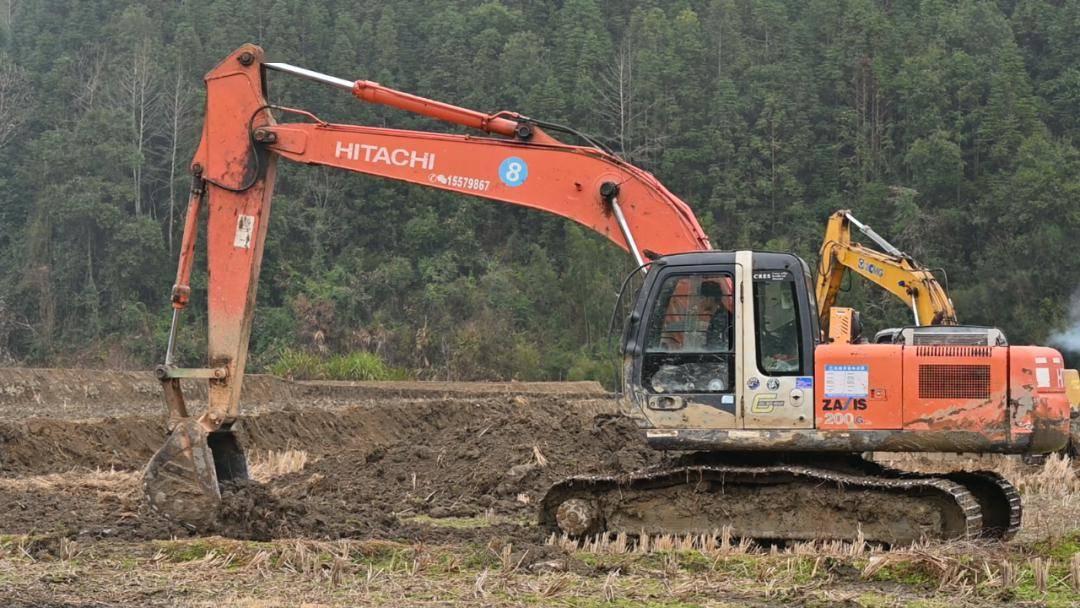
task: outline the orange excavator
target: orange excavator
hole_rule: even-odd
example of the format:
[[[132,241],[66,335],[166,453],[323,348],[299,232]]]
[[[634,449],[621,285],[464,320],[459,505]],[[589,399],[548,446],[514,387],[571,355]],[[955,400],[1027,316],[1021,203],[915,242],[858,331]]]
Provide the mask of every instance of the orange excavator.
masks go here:
[[[714,251],[690,208],[650,175],[571,129],[510,112],[486,114],[396,91],[372,82],[344,80],[286,64],[266,62],[261,48],[246,44],[206,74],[207,100],[202,140],[192,164],[193,182],[172,301],[175,313],[164,365],[157,367],[168,407],[170,435],[144,472],[144,491],[152,507],[199,530],[214,527],[222,482],[247,476],[244,455],[231,429],[240,416],[241,387],[277,162],[283,160],[344,169],[545,211],[571,219],[608,238],[633,256],[644,279],[623,328],[621,411],[635,419],[652,448],[684,452],[673,464],[620,477],[580,476],[556,482],[540,502],[539,524],[548,531],[576,536],[599,534],[707,533],[726,528],[735,536],[782,539],[864,538],[891,544],[927,538],[1013,535],[1020,522],[1020,498],[1010,483],[992,472],[921,475],[892,471],[858,457],[865,450],[1042,453],[1062,447],[1070,430],[1061,355],[1050,347],[989,345],[979,328],[943,343],[932,327],[909,328],[905,344],[823,344],[810,271],[804,260],[786,252]],[[358,98],[475,129],[482,135],[444,134],[326,123],[304,110],[275,106],[266,100],[268,72],[287,73],[348,91]],[[207,367],[187,370],[173,365],[173,343],[180,312],[188,303],[199,215],[206,208],[208,343]],[[185,377],[209,382],[209,406],[198,417],[189,414],[179,385]],[[566,144],[556,134],[584,142]],[[273,113],[295,119],[277,123]]]

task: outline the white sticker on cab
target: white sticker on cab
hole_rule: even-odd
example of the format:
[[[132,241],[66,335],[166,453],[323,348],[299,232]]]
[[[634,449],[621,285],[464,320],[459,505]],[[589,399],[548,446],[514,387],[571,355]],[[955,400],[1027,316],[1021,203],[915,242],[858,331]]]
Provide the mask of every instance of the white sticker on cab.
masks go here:
[[[824,396],[828,398],[864,398],[868,396],[868,385],[869,365],[825,365],[825,366]]]

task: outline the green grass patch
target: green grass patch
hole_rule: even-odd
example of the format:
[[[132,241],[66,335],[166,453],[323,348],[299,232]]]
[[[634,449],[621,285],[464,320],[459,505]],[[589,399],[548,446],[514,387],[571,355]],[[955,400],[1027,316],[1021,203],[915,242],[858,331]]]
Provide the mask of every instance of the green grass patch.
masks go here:
[[[500,567],[501,563],[498,556],[490,549],[486,545],[482,545],[477,543],[472,543],[467,546],[466,550],[462,556],[461,563],[461,568],[472,570],[492,569]]]
[[[699,608],[705,604],[688,602],[673,599],[669,600],[658,599],[644,600],[625,598],[616,598],[610,602],[598,597],[569,597],[560,599],[559,604],[581,608]]]
[[[905,604],[905,608],[952,608],[956,603],[949,599],[920,599],[918,600],[913,600]]]
[[[410,547],[395,543],[379,541],[368,541],[358,545],[356,549],[350,552],[350,558],[354,563],[392,572],[407,567],[415,556],[415,551]]]
[[[1039,593],[1033,584],[1019,585],[1015,590],[1014,600],[1026,602],[1036,602],[1038,606],[1043,606],[1047,608],[1074,608],[1080,604],[1080,595],[1062,586],[1055,586],[1048,588],[1045,594]]]
[[[938,586],[939,578],[937,574],[929,570],[926,565],[916,562],[902,561],[885,565],[871,575],[868,580],[883,582],[893,582],[920,588],[932,588]]]
[[[1049,558],[1059,561],[1067,561],[1071,559],[1073,554],[1080,553],[1080,530],[1057,540],[1048,539],[1035,543],[1031,546],[1031,550],[1035,555]]]
[[[211,551],[228,552],[228,548],[220,543],[216,543],[205,539],[185,540],[154,541],[153,546],[161,552],[172,562],[189,562],[205,558]]]
[[[1018,568],[1016,585],[1012,588],[1014,600],[1037,602],[1042,606],[1049,608],[1074,608],[1080,604],[1080,594],[1073,590],[1067,580],[1068,574],[1067,562],[1060,560],[1051,567],[1045,592],[1039,592],[1035,582],[1035,574],[1029,563]]]
[[[894,602],[887,597],[876,593],[863,593],[854,602],[861,608],[886,608],[895,605]]]
[[[660,551],[649,553],[640,557],[639,563],[643,566],[648,568],[665,570],[673,567],[685,572],[703,572],[712,569],[714,560],[697,551]]]
[[[808,583],[819,575],[824,575],[828,569],[823,565],[819,566],[816,573],[814,567],[815,559],[807,557],[799,557],[793,564],[793,580],[796,584],[803,585]]]
[[[374,353],[359,351],[327,357],[321,357],[307,352],[291,349],[284,349],[268,367],[269,372],[280,377],[298,380],[333,380],[356,381],[407,380],[412,377],[406,370],[391,366]]]

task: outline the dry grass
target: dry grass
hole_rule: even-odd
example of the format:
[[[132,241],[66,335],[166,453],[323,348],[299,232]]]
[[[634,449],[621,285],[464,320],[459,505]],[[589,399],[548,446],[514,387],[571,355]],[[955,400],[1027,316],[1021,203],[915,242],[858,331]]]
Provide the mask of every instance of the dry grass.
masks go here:
[[[792,542],[764,547],[747,538],[735,538],[729,526],[709,534],[631,535],[624,533],[612,535],[602,534],[589,537],[582,540],[552,534],[546,543],[572,553],[606,554],[611,555],[694,551],[710,557],[729,555],[782,555],[850,557],[864,555],[876,549],[860,535],[850,540]]]
[[[532,451],[535,462],[538,467],[543,468],[547,466],[548,462],[547,458],[543,455],[538,446],[534,445],[532,448]]]
[[[1029,466],[1015,460],[1010,460],[998,470],[1021,490],[1024,501],[1024,520],[1019,540],[1030,542],[1042,539],[1057,542],[1074,532],[1080,524],[1080,477],[1075,470],[1076,464],[1070,458],[1054,454],[1048,457],[1043,466]]]
[[[1024,506],[1023,524],[1017,539],[1022,542],[1034,542],[1045,538],[1055,542],[1075,531],[1080,523],[1080,464],[1065,456],[1051,453],[1041,465],[1026,464],[1020,457],[995,455],[899,454],[881,454],[876,457],[890,466],[904,469],[935,473],[957,470],[994,470],[1014,484],[1023,496]]]
[[[141,475],[139,471],[98,470],[90,471],[76,471],[19,477],[0,477],[0,491],[17,493],[30,491],[61,492],[72,490],[125,491],[134,485]]]
[[[292,539],[256,542],[211,538],[139,542],[100,540],[71,531],[47,536],[0,536],[0,605],[17,600],[29,604],[100,602],[133,605],[251,606],[456,605],[652,606],[731,605],[971,606],[1032,605],[1059,607],[1080,605],[1080,486],[1069,460],[1052,456],[1041,467],[1001,458],[994,466],[1023,491],[1026,516],[1020,540],[1008,544],[963,542],[923,544],[887,551],[856,538],[845,541],[764,545],[733,537],[730,528],[708,534],[655,536],[639,540],[626,534],[577,541],[553,536],[546,547],[531,546],[514,538],[489,538],[487,530],[507,517],[492,510],[469,520],[442,520],[427,525],[470,528],[472,541],[444,546],[373,541]],[[104,498],[131,493],[138,484],[138,472],[104,470],[0,479],[0,492],[86,493]],[[301,450],[251,454],[251,474],[261,481],[303,470],[309,457]],[[960,468],[986,469],[990,463],[981,458],[959,463]],[[538,448],[530,456],[539,467],[544,459]],[[936,465],[953,470],[958,463],[942,461]],[[524,535],[532,523],[521,521]]]
[[[1080,475],[1076,475],[1076,468],[1080,465],[1067,456],[1052,454],[1046,460],[1042,467],[1027,467],[1026,470],[1017,465],[1017,472],[1006,470],[1000,472],[1012,481],[1024,493],[1059,495],[1080,493]],[[1012,461],[1015,466],[1017,461]]]
[[[1026,464],[1020,456],[994,455],[905,454],[882,453],[875,455],[875,459],[895,468],[933,473],[940,473],[957,470],[977,471],[982,470],[992,470],[1001,474],[1025,494],[1055,494],[1080,493],[1080,475],[1075,474],[1080,465],[1067,456],[1056,454],[1049,454],[1042,465]]]
[[[973,543],[948,543],[885,552],[857,540],[846,543],[798,543],[775,549],[733,540],[722,531],[714,535],[655,537],[644,548],[627,537],[593,542],[553,561],[549,548],[540,560],[536,550],[496,538],[483,547],[435,546],[377,541],[317,541],[298,539],[256,543],[215,538],[134,543],[75,543],[61,547],[62,558],[43,557],[31,538],[0,540],[0,604],[11,593],[22,597],[140,604],[137,598],[153,597],[159,603],[171,605],[326,606],[447,604],[496,606],[525,605],[712,605],[722,600],[734,605],[802,605],[905,606],[917,601],[933,601],[942,606],[984,606],[1028,602],[1049,606],[1069,606],[1080,601],[1077,579],[1080,557],[1063,560],[1052,553],[1031,556],[1018,549]]]
[[[270,450],[263,452],[249,453],[247,457],[249,474],[254,479],[263,483],[274,478],[302,471],[308,463],[308,451],[290,449],[279,451]]]

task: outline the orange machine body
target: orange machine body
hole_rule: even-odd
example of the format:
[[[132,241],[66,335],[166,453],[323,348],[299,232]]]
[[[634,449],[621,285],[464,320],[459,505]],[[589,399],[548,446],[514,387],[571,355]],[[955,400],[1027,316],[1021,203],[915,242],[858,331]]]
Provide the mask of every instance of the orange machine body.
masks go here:
[[[978,346],[875,344],[824,344],[815,350],[815,427],[822,431],[902,431],[907,450],[930,447],[948,437],[942,444],[949,451],[1039,452],[1042,446],[1058,446],[1069,431],[1070,406],[1066,394],[1063,359],[1056,349],[1034,346]]]

